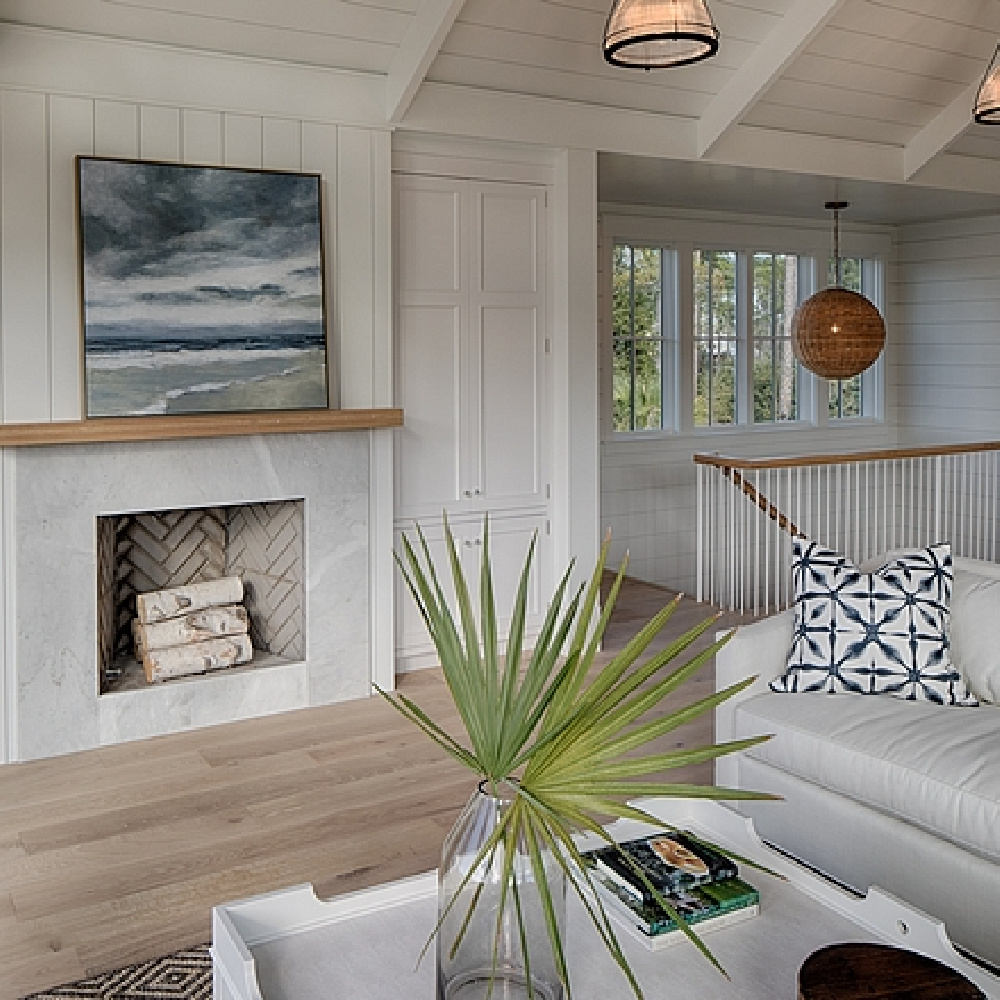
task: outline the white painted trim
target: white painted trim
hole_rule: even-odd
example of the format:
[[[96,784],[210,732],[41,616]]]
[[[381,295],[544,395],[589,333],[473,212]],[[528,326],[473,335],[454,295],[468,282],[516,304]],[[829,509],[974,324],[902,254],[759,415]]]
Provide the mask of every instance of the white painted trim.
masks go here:
[[[729,217],[715,213],[680,212],[668,214],[655,214],[639,209],[642,214],[602,213],[605,238],[611,242],[618,240],[647,241],[669,245],[681,243],[715,244],[729,249],[783,252],[794,252],[803,255],[820,255],[829,251],[830,225],[828,220],[793,219],[753,216]],[[841,225],[844,256],[878,257],[886,261],[890,259],[892,226],[847,226]]]
[[[920,170],[941,153],[973,123],[973,109],[980,84],[978,81],[964,91],[909,140],[903,150],[903,172],[905,181],[911,180]]]
[[[371,650],[370,655],[372,681],[385,690],[392,690],[395,685],[395,639],[393,534],[394,476],[394,450],[395,432],[391,430],[377,430],[370,432],[369,502],[369,565]]]
[[[551,504],[554,565],[558,574],[576,557],[576,581],[585,580],[596,561],[601,539],[599,326],[597,284],[597,158],[593,152],[570,149],[559,155],[554,198],[554,256],[552,353],[553,419],[553,492]]]
[[[386,80],[386,121],[395,124],[402,120],[425,76],[464,5],[465,0],[423,0],[391,62]]]
[[[698,157],[704,157],[715,145],[761,98],[791,63],[808,45],[844,4],[847,0],[795,0],[791,8],[782,15],[775,28],[770,32],[711,100],[698,121],[697,132]]]
[[[555,151],[542,147],[396,130],[392,135],[392,169],[394,173],[546,185],[551,186],[555,180]]]
[[[2,523],[0,527],[0,556],[3,568],[0,577],[0,621],[3,627],[3,640],[0,646],[0,749],[0,765],[19,760],[17,722],[17,690],[16,629],[11,626],[16,620],[16,454],[16,449],[3,449],[0,458],[0,491],[2,495]]]
[[[133,104],[150,104],[381,127],[386,125],[384,111],[385,89],[383,76],[255,58],[197,51],[164,45],[99,37],[0,23],[0,87],[118,100]]]

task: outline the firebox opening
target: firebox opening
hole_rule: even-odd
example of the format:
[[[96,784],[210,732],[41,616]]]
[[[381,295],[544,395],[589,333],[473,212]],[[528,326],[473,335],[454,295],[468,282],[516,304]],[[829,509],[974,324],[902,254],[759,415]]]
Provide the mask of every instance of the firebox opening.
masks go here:
[[[302,498],[225,506],[127,512],[97,517],[97,582],[99,690],[101,694],[147,687],[142,667],[135,656],[132,623],[136,615],[136,595],[238,575],[243,581],[244,600],[254,652],[253,661],[241,670],[305,659],[304,538],[304,502]]]

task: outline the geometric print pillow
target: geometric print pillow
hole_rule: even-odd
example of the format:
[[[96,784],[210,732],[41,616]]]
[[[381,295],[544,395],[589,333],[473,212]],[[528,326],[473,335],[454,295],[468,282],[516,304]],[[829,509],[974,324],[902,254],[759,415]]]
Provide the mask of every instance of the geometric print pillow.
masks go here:
[[[771,682],[771,689],[778,692],[850,692],[864,694],[888,694],[908,700],[924,700],[940,704],[974,706],[978,704],[950,660],[948,635],[953,574],[950,544],[942,543],[892,558],[873,573],[863,573],[845,557],[812,541],[794,539],[792,569],[794,601],[793,641],[785,674]]]

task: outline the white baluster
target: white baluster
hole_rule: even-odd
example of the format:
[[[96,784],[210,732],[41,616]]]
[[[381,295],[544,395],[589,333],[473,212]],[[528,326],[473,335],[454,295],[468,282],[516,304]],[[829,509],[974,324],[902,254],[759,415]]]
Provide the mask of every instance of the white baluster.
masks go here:
[[[696,468],[696,598],[699,603],[703,601],[703,582],[704,574],[703,563],[705,548],[703,535],[704,525],[704,513],[703,508],[705,500],[704,493],[704,471],[706,467],[699,464]]]

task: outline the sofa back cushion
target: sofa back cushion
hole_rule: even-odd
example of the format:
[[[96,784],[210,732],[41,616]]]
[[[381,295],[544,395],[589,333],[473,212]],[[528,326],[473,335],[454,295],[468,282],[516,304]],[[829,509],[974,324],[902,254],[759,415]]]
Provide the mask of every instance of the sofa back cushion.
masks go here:
[[[1000,704],[1000,564],[971,559],[956,557],[954,561],[954,575],[950,637],[953,662],[964,678],[973,694],[982,701]]]

